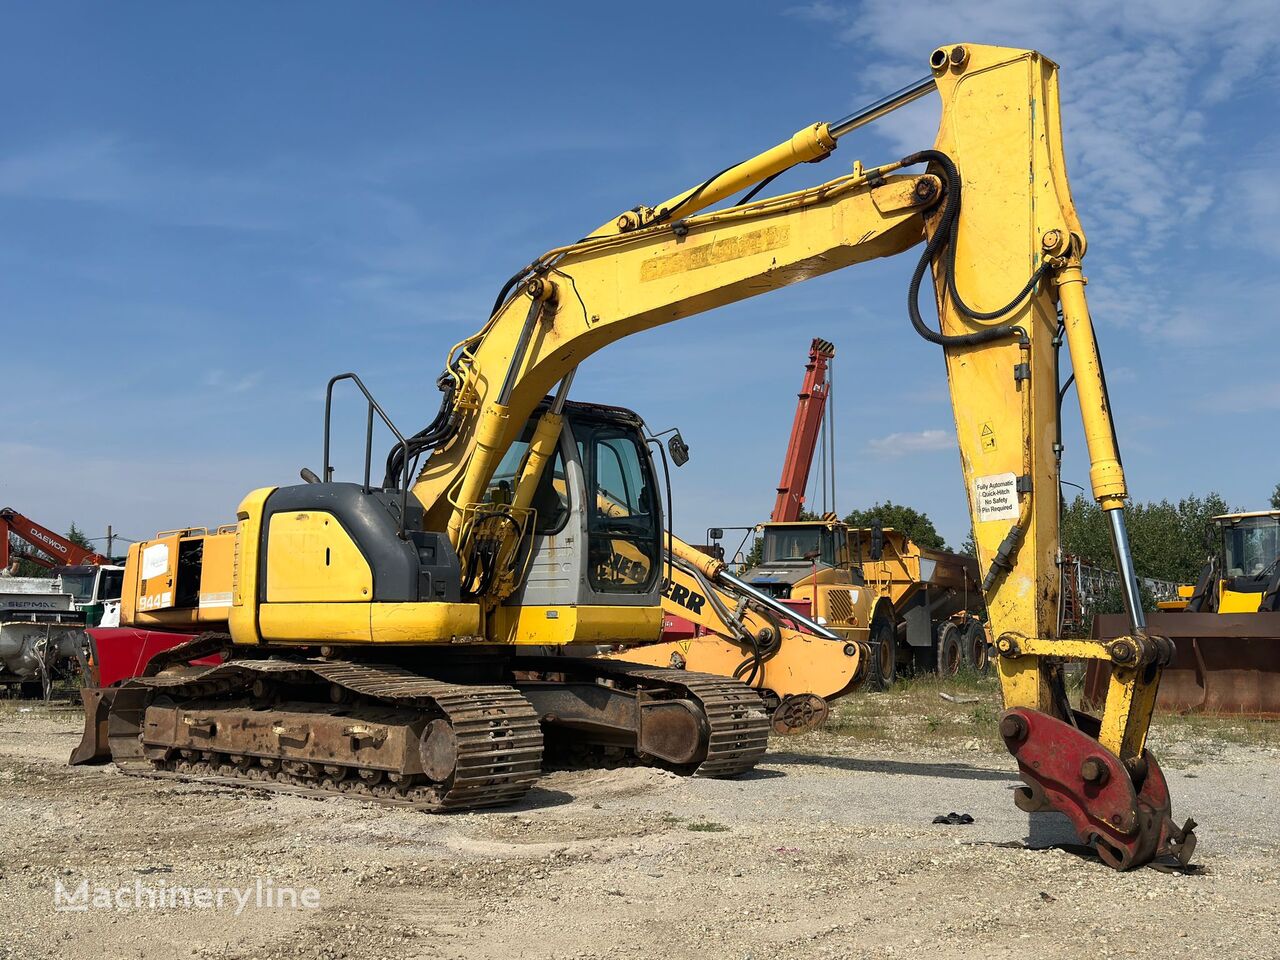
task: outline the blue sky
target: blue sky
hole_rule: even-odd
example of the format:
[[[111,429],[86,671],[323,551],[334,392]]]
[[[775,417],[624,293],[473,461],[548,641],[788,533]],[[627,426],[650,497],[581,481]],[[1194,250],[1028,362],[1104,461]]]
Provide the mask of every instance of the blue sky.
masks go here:
[[[0,396],[0,500],[48,524],[144,537],[164,527],[225,522],[251,487],[294,482],[301,465],[319,469],[323,384],[335,371],[357,370],[407,433],[430,419],[438,398],[433,383],[450,345],[479,326],[501,283],[522,263],[641,202],[656,202],[814,121],[833,119],[924,74],[932,47],[955,40],[1036,47],[1061,64],[1065,136],[1074,195],[1090,240],[1089,287],[1133,495],[1149,500],[1217,489],[1235,506],[1262,507],[1280,475],[1273,425],[1280,409],[1277,260],[1280,22],[1271,3],[894,3],[427,4],[5,4],[0,80],[0,293],[8,387]],[[633,407],[656,429],[680,425],[694,457],[674,478],[677,531],[698,540],[707,525],[752,523],[768,514],[809,339],[819,335],[837,343],[834,402],[840,511],[890,498],[927,511],[954,545],[969,527],[940,352],[911,333],[903,302],[914,255],[850,270],[635,337],[595,356],[581,369],[573,395]],[[932,144],[937,109],[932,97],[841,143],[835,163],[881,162]],[[1075,413],[1068,420],[1065,480],[1088,482]],[[353,401],[340,423],[350,477],[361,438]],[[839,171],[803,166],[776,183],[780,191]]]

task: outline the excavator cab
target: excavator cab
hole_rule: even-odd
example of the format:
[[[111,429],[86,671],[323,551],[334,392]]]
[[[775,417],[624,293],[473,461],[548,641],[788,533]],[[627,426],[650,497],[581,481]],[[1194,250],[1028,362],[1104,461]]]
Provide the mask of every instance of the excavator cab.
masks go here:
[[[646,444],[643,420],[635,413],[621,408],[571,401],[564,404],[562,429],[551,460],[544,468],[530,504],[532,539],[528,547],[528,573],[499,609],[499,637],[516,628],[509,615],[516,612],[526,623],[535,609],[543,621],[574,617],[580,628],[594,620],[598,622],[593,632],[605,637],[609,621],[644,619],[656,638],[659,633],[663,515],[656,472]],[[508,449],[488,486],[487,499],[495,503],[515,489],[538,423],[546,408],[545,403],[530,419],[521,437]]]

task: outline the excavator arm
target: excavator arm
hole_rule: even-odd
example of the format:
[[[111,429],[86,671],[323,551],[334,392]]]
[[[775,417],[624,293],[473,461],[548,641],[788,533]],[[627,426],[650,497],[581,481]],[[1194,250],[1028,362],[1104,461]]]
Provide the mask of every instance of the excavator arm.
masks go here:
[[[1081,273],[1086,241],[1071,198],[1062,154],[1056,65],[1034,51],[956,45],[933,51],[928,78],[843,121],[806,127],[789,140],[654,207],[628,210],[581,241],[548,252],[510,279],[484,328],[451,350],[442,382],[447,395],[435,423],[412,440],[404,456],[431,451],[411,491],[424,506],[426,530],[447,530],[465,571],[483,548],[494,566],[494,527],[477,534],[483,492],[496,466],[547,393],[563,396],[578,365],[596,351],[628,335],[836,270],[924,245],[907,297],[916,332],[942,348],[1005,703],[1000,730],[1026,781],[1019,806],[1061,809],[1110,865],[1126,869],[1168,852],[1189,858],[1195,836],[1172,823],[1165,779],[1144,744],[1161,667],[1172,655],[1169,642],[1146,634],[1124,520],[1126,488]],[[1055,353],[1063,341],[1069,348],[1088,448],[1093,493],[1109,518],[1132,630],[1109,643],[1058,638],[1059,400]],[[933,90],[942,98],[942,119],[934,147],[882,166],[853,170],[815,187],[702,213],[734,192],[763,184],[796,163],[823,159],[850,130]],[[1108,661],[1113,669],[1101,718],[1074,712],[1066,700],[1062,663],[1090,659]],[[541,465],[531,452],[512,500],[517,507],[538,482]],[[940,327],[930,327],[918,299],[926,272],[932,276]],[[538,436],[554,437],[559,429],[555,405],[539,421]],[[511,542],[498,552],[514,571],[520,545]],[[486,580],[511,590],[519,576]]]
[[[867,676],[871,655],[865,620],[860,630],[846,628],[844,637],[730,574],[723,560],[700,551],[672,534],[664,537],[665,553],[663,595],[663,612],[676,614],[693,625],[696,635],[637,646],[623,646],[602,655],[607,658],[733,677],[757,690],[771,710],[773,731],[786,735],[802,733],[820,726],[829,714],[829,702],[858,689]]]
[[[39,555],[27,555],[22,557],[48,569],[61,565],[100,565],[108,562],[108,558],[81,547],[67,538],[19,513],[11,508],[0,509],[0,569],[8,567],[10,560],[9,533],[13,534],[53,560],[47,560]]]

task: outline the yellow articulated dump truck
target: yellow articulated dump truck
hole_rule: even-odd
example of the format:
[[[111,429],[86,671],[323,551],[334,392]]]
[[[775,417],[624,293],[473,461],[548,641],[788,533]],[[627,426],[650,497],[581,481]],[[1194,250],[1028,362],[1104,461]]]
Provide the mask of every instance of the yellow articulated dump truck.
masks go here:
[[[887,690],[902,672],[934,672],[942,678],[955,676],[966,663],[982,674],[989,670],[988,643],[976,557],[923,548],[894,528],[852,528],[831,516],[823,519],[763,523],[757,529],[761,539],[761,562],[742,573],[742,579],[848,639],[865,639],[870,643],[869,686]]]

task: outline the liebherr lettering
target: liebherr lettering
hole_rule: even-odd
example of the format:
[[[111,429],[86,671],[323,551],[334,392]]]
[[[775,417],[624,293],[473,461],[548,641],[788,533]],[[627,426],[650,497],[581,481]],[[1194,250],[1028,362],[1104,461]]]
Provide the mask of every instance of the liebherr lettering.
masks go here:
[[[688,588],[681,584],[664,579],[663,596],[688,610],[693,614],[700,615],[707,598],[702,594]]]

